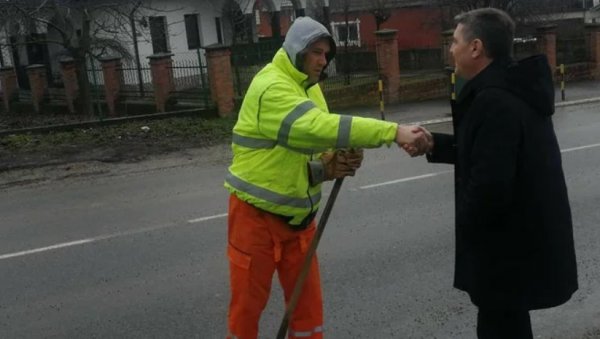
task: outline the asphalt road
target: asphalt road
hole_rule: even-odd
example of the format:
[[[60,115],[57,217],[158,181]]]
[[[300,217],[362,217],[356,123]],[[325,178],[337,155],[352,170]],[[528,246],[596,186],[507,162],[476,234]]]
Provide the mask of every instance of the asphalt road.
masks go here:
[[[137,171],[99,171],[93,176],[74,175],[31,185],[5,187],[0,190],[0,338],[223,338],[225,334],[228,293],[227,259],[225,255],[227,194],[222,185],[229,154],[218,147],[207,160],[188,162],[170,158],[156,166],[138,165]],[[394,147],[368,151],[362,171],[355,177],[345,181],[319,249],[325,304],[325,325],[327,338],[474,338],[475,309],[464,294],[452,288],[454,242],[452,168],[444,165],[430,165],[422,158],[412,159]],[[535,338],[600,338],[600,120],[600,103],[558,109],[554,120],[561,145],[573,213],[579,269],[580,289],[568,303],[555,309],[531,312]],[[261,321],[261,338],[274,338],[283,310],[281,293],[275,276],[273,294]],[[449,130],[448,123],[429,126],[436,130]]]

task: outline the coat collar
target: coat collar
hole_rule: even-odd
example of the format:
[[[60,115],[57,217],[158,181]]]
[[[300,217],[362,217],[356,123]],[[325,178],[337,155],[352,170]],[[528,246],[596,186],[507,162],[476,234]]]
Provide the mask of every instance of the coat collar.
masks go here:
[[[292,78],[294,82],[303,87],[309,87],[308,81],[308,75],[298,70],[292,63],[289,57],[283,48],[280,48],[275,55],[272,61],[272,64],[279,69]]]
[[[457,103],[461,103],[466,99],[477,93],[487,87],[506,87],[506,71],[508,67],[512,62],[511,58],[508,57],[502,58],[495,59],[484,69],[473,78],[466,83],[460,93],[457,99]]]

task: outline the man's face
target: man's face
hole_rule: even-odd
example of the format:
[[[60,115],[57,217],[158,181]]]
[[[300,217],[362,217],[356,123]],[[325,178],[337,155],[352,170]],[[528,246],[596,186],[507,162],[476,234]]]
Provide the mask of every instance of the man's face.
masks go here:
[[[472,71],[474,62],[473,54],[474,50],[472,42],[465,40],[465,26],[462,24],[458,24],[453,35],[453,41],[450,50],[455,62],[455,73],[459,76],[468,80],[473,77]]]
[[[304,58],[303,68],[303,72],[308,75],[308,81],[311,83],[317,83],[324,68],[327,64],[327,60],[326,56],[330,51],[330,45],[328,39],[320,39],[307,47],[307,52]]]

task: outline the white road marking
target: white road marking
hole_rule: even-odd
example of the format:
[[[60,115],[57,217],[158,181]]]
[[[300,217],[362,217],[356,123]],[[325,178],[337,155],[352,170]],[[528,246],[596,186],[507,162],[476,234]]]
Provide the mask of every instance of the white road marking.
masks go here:
[[[363,189],[363,190],[377,187],[395,184],[405,182],[419,180],[427,178],[434,177],[439,175],[449,173],[453,171],[444,171],[442,172],[425,174],[425,175],[416,176],[390,181],[380,183],[369,185],[359,187],[359,189]]]
[[[419,126],[435,124],[442,123],[451,122],[452,120],[453,119],[449,117],[447,118],[442,118],[429,120],[413,122],[409,123],[409,125],[419,125]]]
[[[115,238],[143,233],[172,227],[176,226],[173,223],[168,225],[164,225],[139,229],[125,232],[120,232],[112,234],[90,238],[63,243],[53,245],[45,247],[11,253],[0,255],[0,260],[8,259],[34,254],[50,251],[92,243]]]
[[[54,250],[62,248],[70,247],[90,243],[96,240],[94,240],[93,238],[64,243],[36,249],[18,252],[2,255],[0,255],[0,260],[3,260],[23,256]]]
[[[210,220],[227,217],[228,215],[228,213],[223,213],[225,214],[220,214],[211,216],[198,218],[196,219],[188,220],[188,223],[197,223]]]
[[[575,147],[567,149],[561,150],[561,153],[572,152],[570,151],[575,151],[592,148],[599,147],[600,147],[600,144],[594,144],[590,145],[583,146],[577,147]]]
[[[88,244],[110,239],[153,231],[161,229],[171,228],[176,226],[176,224],[171,224],[167,225],[164,225],[111,234],[109,235],[101,236],[79,240],[28,250],[0,255],[0,260],[4,260],[61,249]],[[389,185],[429,178],[452,172],[454,171],[444,171],[442,172],[432,173],[411,177],[363,186],[358,188],[364,190]],[[215,219],[223,218],[227,217],[228,213],[224,213],[211,216],[203,217],[186,221],[190,224],[199,223]],[[600,143],[594,144],[570,148],[561,150],[561,153],[576,151],[592,148],[600,147]]]
[[[591,103],[595,103],[600,101],[600,97],[595,97],[591,98],[578,100],[574,100],[562,102],[555,103],[555,107],[565,107],[569,106],[586,104]]]

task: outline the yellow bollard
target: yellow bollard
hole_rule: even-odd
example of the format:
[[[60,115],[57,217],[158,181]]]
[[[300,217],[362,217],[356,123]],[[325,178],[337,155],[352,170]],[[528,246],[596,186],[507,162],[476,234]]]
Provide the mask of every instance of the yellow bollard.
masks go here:
[[[385,121],[384,106],[383,87],[383,83],[381,79],[379,79],[378,82],[378,87],[380,99],[380,109],[381,119]]]

